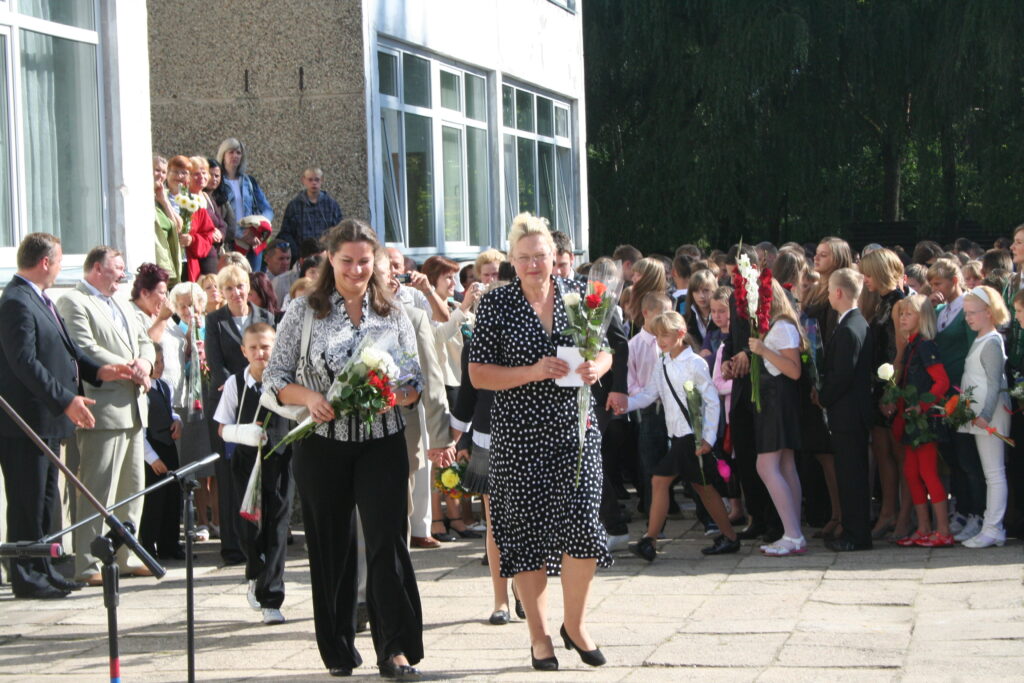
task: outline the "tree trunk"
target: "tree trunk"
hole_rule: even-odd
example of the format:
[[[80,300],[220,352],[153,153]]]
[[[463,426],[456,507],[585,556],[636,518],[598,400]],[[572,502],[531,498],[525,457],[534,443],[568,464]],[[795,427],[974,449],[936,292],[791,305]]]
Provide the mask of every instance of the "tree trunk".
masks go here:
[[[883,179],[881,217],[884,222],[896,222],[901,220],[900,203],[902,150],[898,142],[894,139],[895,135],[891,132],[887,132],[882,141],[881,154],[883,169]]]

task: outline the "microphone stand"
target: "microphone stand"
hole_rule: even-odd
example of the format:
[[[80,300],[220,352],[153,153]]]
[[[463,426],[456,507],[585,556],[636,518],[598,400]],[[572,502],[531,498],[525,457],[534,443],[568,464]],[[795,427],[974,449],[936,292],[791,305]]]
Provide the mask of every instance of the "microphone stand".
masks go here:
[[[120,683],[120,664],[117,639],[117,627],[116,608],[119,600],[117,591],[118,569],[113,557],[119,545],[126,545],[159,580],[167,572],[142,546],[134,535],[134,529],[130,530],[107,509],[46,444],[39,436],[21,417],[1,395],[0,406],[27,436],[55,465],[96,510],[110,528],[110,532],[93,540],[90,550],[103,560],[104,602],[108,612],[108,635],[111,683]]]

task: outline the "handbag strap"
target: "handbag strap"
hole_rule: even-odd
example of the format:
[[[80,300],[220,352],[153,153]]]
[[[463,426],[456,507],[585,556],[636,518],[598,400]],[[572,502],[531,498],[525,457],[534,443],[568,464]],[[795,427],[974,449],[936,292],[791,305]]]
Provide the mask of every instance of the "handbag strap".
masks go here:
[[[296,368],[304,371],[311,341],[311,330],[314,312],[312,307],[307,307],[304,317],[300,345],[300,357]]]
[[[669,377],[666,364],[663,361],[662,368],[666,383],[670,390],[675,400],[682,412],[688,424],[692,427],[692,421],[689,412],[682,401],[680,399]]]

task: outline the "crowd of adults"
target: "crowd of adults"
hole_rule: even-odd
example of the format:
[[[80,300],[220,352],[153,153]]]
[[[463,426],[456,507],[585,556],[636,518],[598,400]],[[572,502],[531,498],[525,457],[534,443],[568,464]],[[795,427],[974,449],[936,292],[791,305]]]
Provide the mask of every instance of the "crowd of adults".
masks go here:
[[[609,351],[573,369],[555,353],[568,344],[565,294],[584,292],[591,263],[578,264],[571,239],[530,214],[515,217],[506,252],[487,248],[465,266],[438,254],[417,265],[359,220],[345,219],[316,168],[306,169],[277,234],[269,238],[274,212],[247,165],[244,145],[228,138],[214,157],[154,157],[156,259],[137,268],[127,304],[118,293],[126,279],[123,255],[106,245],[88,252],[81,281],[54,304],[47,293],[62,269],[60,239],[36,232],[18,247],[18,274],[3,291],[0,319],[5,328],[0,359],[0,392],[56,452],[64,445],[82,480],[105,504],[121,499],[213,451],[223,456],[199,476],[196,540],[218,539],[224,564],[246,564],[250,603],[269,625],[283,621],[283,566],[294,486],[298,487],[310,564],[317,643],[327,669],[344,676],[361,663],[354,634],[368,622],[382,676],[415,679],[422,654],[422,612],[408,548],[437,549],[459,538],[481,539],[493,586],[492,625],[527,620],[533,667],[550,671],[558,666],[547,623],[546,577],[561,575],[564,599],[561,639],[594,667],[606,661],[585,627],[587,594],[596,570],[623,549],[654,562],[667,518],[681,518],[679,492],[695,500],[697,518],[711,541],[705,556],[737,552],[746,540],[777,557],[808,553],[807,528],[832,552],[866,551],[879,541],[925,547],[1002,545],[1024,522],[1024,419],[1008,397],[1024,369],[1023,226],[988,250],[963,238],[946,247],[924,240],[910,251],[871,244],[856,252],[840,237],[813,244],[738,244],[723,252],[685,244],[668,257],[621,245],[610,255],[627,285],[606,334]],[[32,541],[59,526],[56,470],[4,414],[0,431],[10,445],[0,453],[8,500],[7,539]],[[324,394],[363,339],[394,333],[404,354],[395,408],[370,424],[336,412]],[[10,580],[17,598],[58,598],[104,580],[88,546],[101,529],[98,521],[75,531],[75,580],[67,580],[45,559],[12,560]],[[289,406],[307,411],[317,424],[314,434],[263,462],[263,525],[258,529],[238,514],[261,437],[248,428],[289,414]],[[178,488],[167,487],[125,508],[145,547],[161,560],[183,560]],[[748,261],[753,271],[771,270],[772,304],[760,334],[738,307],[733,274]],[[954,432],[932,420],[933,431],[921,439],[919,418],[967,387],[975,419]],[[581,446],[576,389],[554,383],[572,371],[593,388],[592,412]],[[466,497],[444,497],[434,485],[433,470],[464,461]],[[893,383],[932,397],[891,402],[876,370],[893,364]],[[121,549],[121,574],[148,575],[149,570]],[[181,194],[200,198],[200,209],[182,214]],[[691,418],[693,386],[700,395],[701,427]],[[628,522],[645,522],[630,546]],[[75,518],[92,513],[80,498]]]

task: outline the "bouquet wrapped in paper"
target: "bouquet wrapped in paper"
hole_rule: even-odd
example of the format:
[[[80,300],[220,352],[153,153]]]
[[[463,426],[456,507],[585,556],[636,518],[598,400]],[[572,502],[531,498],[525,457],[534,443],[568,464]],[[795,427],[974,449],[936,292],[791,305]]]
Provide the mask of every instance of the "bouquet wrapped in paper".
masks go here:
[[[958,394],[953,394],[947,401],[943,410],[945,420],[950,427],[955,430],[967,425],[973,425],[974,420],[978,417],[972,405],[977,402],[973,395],[974,387],[968,386]],[[984,429],[989,434],[998,438],[1011,447],[1015,446],[1015,441],[999,433],[994,426],[990,425]]]
[[[187,343],[186,360],[183,370],[185,374],[185,394],[183,404],[185,408],[185,420],[191,422],[203,420],[203,378],[209,376],[209,370],[206,359],[205,350],[205,330],[200,325],[201,316],[193,307],[189,321],[180,323],[187,326],[186,333],[188,339]]]
[[[266,427],[269,421],[261,426],[257,449],[257,456],[243,495],[239,513],[243,519],[260,527],[262,522],[262,470],[263,450],[266,440]],[[255,427],[246,424],[245,429],[254,429]]]
[[[561,333],[571,337],[576,346],[575,350],[560,348],[559,356],[569,361],[573,371],[573,361],[593,361],[601,351],[609,351],[604,339],[623,286],[620,267],[611,261],[598,261],[590,271],[585,295],[570,291],[563,294],[563,302],[569,321],[568,327]],[[591,387],[583,384],[578,375],[571,371],[567,381],[555,381],[564,386],[578,385],[578,426],[579,448],[576,477],[576,487],[579,483],[591,398]]]
[[[734,293],[738,317],[750,321],[751,335],[760,339],[768,333],[771,321],[770,314],[772,299],[772,277],[771,270],[766,268],[759,272],[752,266],[747,255],[741,253],[737,259],[737,266],[733,279]],[[757,412],[761,411],[760,379],[763,360],[758,354],[751,354],[750,365],[751,387],[751,397]]]
[[[364,424],[372,424],[382,412],[395,405],[396,399],[393,389],[409,380],[401,376],[399,366],[395,359],[398,347],[397,337],[394,332],[389,331],[376,338],[364,337],[348,361],[335,378],[325,395],[337,415],[346,414],[355,416]],[[278,443],[274,450],[307,437],[316,429],[317,424],[311,416],[307,416]]]

